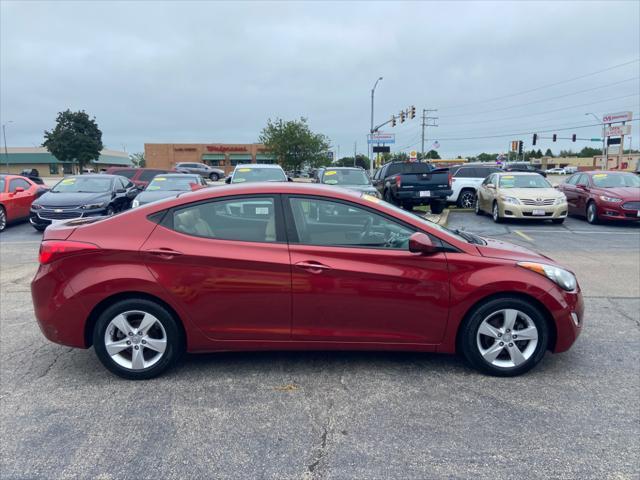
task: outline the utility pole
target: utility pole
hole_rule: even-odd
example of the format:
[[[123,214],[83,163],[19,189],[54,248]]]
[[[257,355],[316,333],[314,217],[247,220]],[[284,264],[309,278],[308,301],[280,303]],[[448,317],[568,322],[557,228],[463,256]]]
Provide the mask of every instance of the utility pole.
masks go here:
[[[357,142],[358,141],[354,142],[354,159],[353,166],[356,167],[356,159],[357,153],[356,155],[357,149]]]
[[[370,135],[371,135],[368,139],[368,152],[372,152],[372,143],[369,143],[370,138],[371,139],[374,132],[374,98],[375,90],[379,81],[380,81],[384,78],[381,75],[376,81],[373,86],[371,90],[371,106],[370,129]],[[370,176],[373,177],[373,163],[371,160],[372,154],[370,154]]]
[[[7,146],[6,135],[6,124],[2,124],[2,128],[4,143],[4,147],[6,163],[7,170],[7,174],[10,173],[9,168],[9,159]],[[13,123],[10,119],[7,123]]]
[[[434,123],[439,117],[432,117],[428,116],[429,112],[437,112],[437,109],[423,109],[422,118],[422,123],[421,125],[422,129],[421,146],[421,152],[423,160],[424,158],[424,154],[425,134],[427,126],[435,127],[439,126]],[[428,124],[428,120],[433,120],[433,124]]]

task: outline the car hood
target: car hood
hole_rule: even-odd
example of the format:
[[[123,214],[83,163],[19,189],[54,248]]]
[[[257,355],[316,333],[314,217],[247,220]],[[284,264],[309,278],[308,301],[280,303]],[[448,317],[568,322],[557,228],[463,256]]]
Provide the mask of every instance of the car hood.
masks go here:
[[[77,206],[86,204],[103,202],[111,199],[111,192],[89,193],[68,193],[48,191],[38,198],[34,203],[38,204],[44,207],[66,207]]]
[[[180,191],[142,191],[136,198],[140,205],[150,203],[159,200],[167,198],[173,198],[184,192]]]
[[[506,196],[514,197],[520,199],[535,199],[539,198],[544,199],[563,197],[564,195],[555,188],[509,188],[503,189],[499,189],[499,193]]]
[[[485,245],[476,245],[480,254],[485,257],[517,261],[533,261],[560,266],[552,259],[544,255],[524,247],[507,242],[483,237],[487,244]]]
[[[636,201],[640,200],[640,188],[636,187],[620,187],[608,188],[594,187],[593,190],[596,190],[600,194],[620,198],[624,200],[629,201],[633,200]]]

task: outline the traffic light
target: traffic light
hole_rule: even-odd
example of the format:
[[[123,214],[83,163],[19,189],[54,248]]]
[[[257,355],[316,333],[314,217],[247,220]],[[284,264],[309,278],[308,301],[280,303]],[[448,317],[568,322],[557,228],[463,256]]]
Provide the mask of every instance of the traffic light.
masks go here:
[[[532,145],[535,146],[537,142],[537,134],[535,133],[534,132],[533,137]]]
[[[396,119],[395,115],[392,115],[391,124],[392,127],[395,127],[396,125]]]
[[[523,152],[523,141],[519,141],[518,144],[518,154],[520,154],[520,156]]]
[[[576,134],[573,134],[572,137],[572,142],[576,142],[576,138],[577,138]]]
[[[400,122],[403,123],[404,123],[405,119],[405,113],[406,112],[402,111],[400,113]]]
[[[553,134],[552,137],[552,141],[555,142],[556,142],[557,138],[557,134]]]
[[[511,144],[511,150],[512,152],[516,152],[518,148],[518,141],[512,141]]]
[[[414,119],[415,118],[416,110],[415,106],[411,106],[410,111],[410,115],[409,113],[410,119]]]

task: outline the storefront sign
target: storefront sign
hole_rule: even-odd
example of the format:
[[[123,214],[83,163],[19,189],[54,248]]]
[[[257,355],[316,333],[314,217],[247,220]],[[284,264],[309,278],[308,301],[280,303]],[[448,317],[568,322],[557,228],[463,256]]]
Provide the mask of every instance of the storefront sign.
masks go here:
[[[232,146],[212,145],[208,145],[207,147],[206,145],[206,150],[210,152],[246,152],[249,150],[245,147],[239,146]]]
[[[611,123],[631,121],[632,119],[632,112],[629,111],[625,112],[621,112],[608,114],[604,115],[602,119],[603,123]]]
[[[624,125],[622,126],[610,126],[605,129],[605,137],[618,137],[624,135],[631,135],[631,125]]]
[[[196,151],[197,149],[193,147],[178,147],[173,150],[177,152],[186,151],[190,151],[188,152]]]

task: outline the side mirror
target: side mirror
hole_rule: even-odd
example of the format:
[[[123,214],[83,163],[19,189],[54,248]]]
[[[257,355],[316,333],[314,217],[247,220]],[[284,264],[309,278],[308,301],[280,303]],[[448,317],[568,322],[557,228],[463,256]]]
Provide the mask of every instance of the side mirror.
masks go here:
[[[587,186],[585,185],[580,184],[576,185],[578,189],[584,190],[586,191],[587,190]]]
[[[126,189],[122,188],[120,188],[116,190],[116,193],[120,194],[125,193],[126,193]]]
[[[200,189],[205,188],[204,186],[194,183],[189,183],[191,191],[196,191]]]
[[[227,184],[231,184],[231,177],[227,177],[225,180],[226,185]]]
[[[294,181],[291,177],[287,177],[287,181],[289,182],[293,182]]]
[[[495,185],[491,183],[487,183],[489,184],[486,184],[486,188],[493,189],[495,189]]]
[[[409,251],[413,253],[417,253],[423,255],[429,255],[434,254],[438,252],[438,248],[434,245],[429,236],[423,233],[417,232],[409,236]]]
[[[552,187],[556,189],[558,189],[560,185],[556,183],[555,183],[551,185],[553,186]]]
[[[16,187],[15,191],[13,192],[16,193],[20,193],[25,191],[23,187]]]

